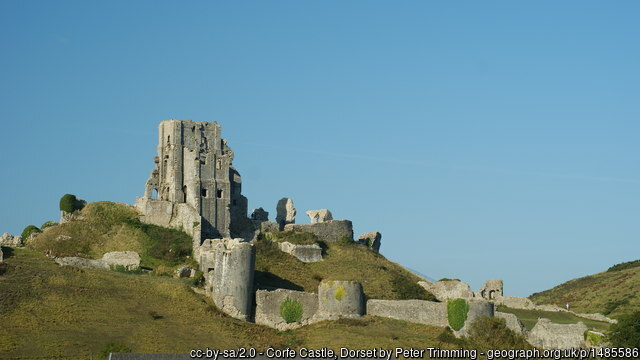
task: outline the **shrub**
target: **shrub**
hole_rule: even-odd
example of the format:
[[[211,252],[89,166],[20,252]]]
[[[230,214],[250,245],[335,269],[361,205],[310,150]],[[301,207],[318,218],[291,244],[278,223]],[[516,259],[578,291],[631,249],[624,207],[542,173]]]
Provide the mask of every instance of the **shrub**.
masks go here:
[[[462,281],[459,279],[454,279],[446,278],[442,278],[437,281]]]
[[[339,301],[340,301],[346,296],[346,292],[343,286],[339,285],[335,291],[334,294],[334,298]]]
[[[435,297],[429,292],[417,283],[407,276],[404,276],[403,274],[394,271],[393,276],[391,283],[393,292],[398,294],[397,299],[402,300],[418,299],[422,300],[435,301]]]
[[[443,329],[443,330],[438,336],[437,338],[440,342],[447,343],[459,346],[463,346],[465,342],[464,340],[455,336],[452,331],[449,327],[447,327]]]
[[[618,264],[614,265],[607,269],[607,272],[611,272],[624,270],[627,269],[636,267],[640,267],[640,260],[634,260],[636,261],[631,261]]]
[[[139,267],[134,268],[136,269],[131,270],[127,269],[124,265],[113,265],[112,267],[111,265],[111,270],[116,272],[128,274],[143,274],[143,270]]]
[[[118,343],[114,342],[110,342],[105,345],[102,350],[98,353],[98,357],[101,359],[108,359],[110,353],[125,353],[133,351],[125,345]]]
[[[297,300],[287,298],[281,303],[280,310],[280,314],[283,319],[287,323],[299,322],[302,316],[303,312],[302,304]]]
[[[467,303],[464,299],[455,299],[449,300],[447,306],[448,316],[448,320],[450,327],[454,330],[459,331],[463,327],[466,320],[469,307]]]
[[[63,211],[67,213],[71,213],[78,209],[76,209],[76,207],[77,199],[75,195],[71,194],[64,194],[60,199],[59,206],[61,211]]]
[[[40,232],[40,229],[34,225],[27,225],[29,226],[25,227],[21,235],[22,239],[23,243],[24,242],[28,241],[30,235]]]
[[[640,347],[640,311],[637,311],[631,314],[620,316],[617,324],[612,324],[609,333],[609,338],[613,347],[628,347],[633,348]]]
[[[43,230],[51,226],[57,225],[57,223],[53,221],[47,221],[41,225],[40,229]]]
[[[347,236],[343,236],[339,239],[339,243],[349,245],[355,244],[354,240],[351,238]]]
[[[470,326],[467,339],[468,347],[477,349],[480,351],[485,351],[493,349],[532,349],[532,346],[521,336],[517,334],[506,326],[506,320],[498,318],[491,318],[486,315],[475,320]]]
[[[600,346],[607,340],[605,335],[601,333],[593,331],[588,330],[584,332],[584,338],[587,344],[591,346]]]
[[[200,286],[204,283],[204,274],[202,271],[198,270],[197,270],[195,275],[194,278],[190,279],[191,286],[192,285],[197,287]]]

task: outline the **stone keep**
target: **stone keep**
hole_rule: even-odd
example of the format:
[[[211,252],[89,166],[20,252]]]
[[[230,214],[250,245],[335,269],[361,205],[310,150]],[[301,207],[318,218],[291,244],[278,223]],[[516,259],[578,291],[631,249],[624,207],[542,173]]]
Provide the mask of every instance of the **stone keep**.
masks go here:
[[[497,299],[503,296],[503,281],[500,279],[493,280],[487,280],[482,287],[479,292],[480,297],[489,300]]]
[[[145,214],[143,221],[163,226],[180,227],[194,236],[194,246],[199,246],[201,241],[206,239],[237,236],[243,231],[242,226],[247,222],[247,198],[241,195],[241,176],[232,165],[234,154],[221,135],[220,125],[215,122],[196,122],[188,120],[165,120],[159,124],[158,155],[154,159],[156,166],[146,183],[144,196],[136,200],[136,207]]]

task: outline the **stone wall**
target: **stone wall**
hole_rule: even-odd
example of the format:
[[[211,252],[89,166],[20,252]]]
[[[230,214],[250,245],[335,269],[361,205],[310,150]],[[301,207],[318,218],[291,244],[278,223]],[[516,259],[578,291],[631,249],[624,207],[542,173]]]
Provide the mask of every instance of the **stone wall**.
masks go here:
[[[455,298],[469,299],[474,297],[474,293],[468,284],[458,280],[444,280],[435,282],[423,281],[419,281],[418,284],[430,292],[440,301],[445,301],[449,299],[457,299]]]
[[[494,317],[504,319],[507,327],[515,332],[520,335],[526,335],[527,331],[524,325],[519,320],[516,315],[510,313],[506,313],[495,311],[494,313]]]
[[[541,318],[536,324],[530,332],[527,338],[528,342],[537,347],[541,347],[545,349],[564,349],[585,347],[584,332],[588,329],[584,323],[580,322],[576,324],[560,324],[552,323],[549,319]]]
[[[256,291],[256,304],[255,323],[265,325],[282,331],[299,327],[317,321],[316,316],[318,309],[318,298],[317,294],[291,290],[279,289],[272,291],[260,290]],[[287,323],[281,315],[281,308],[282,304],[287,298],[298,301],[302,306],[302,315],[299,321]]]
[[[14,236],[10,234],[5,232],[0,237],[0,244],[1,246],[14,247],[22,246],[23,244],[22,237],[20,236]]]
[[[212,297],[216,305],[224,312],[233,317],[247,321],[251,319],[253,300],[253,280],[255,265],[255,248],[253,244],[247,242],[243,242],[243,239],[215,239],[211,240],[215,261],[213,272],[212,287]]]
[[[335,242],[339,241],[344,237],[351,239],[353,239],[353,229],[352,222],[348,220],[328,220],[330,221],[312,224],[286,224],[283,231],[305,232],[312,233],[317,236],[320,241],[331,242]]]
[[[315,244],[307,245],[299,245],[284,241],[278,243],[279,248],[284,252],[289,254],[295,257],[301,261],[305,263],[323,261],[322,253],[322,249],[319,245]]]
[[[366,308],[366,314],[371,315],[385,317],[432,326],[439,326],[444,327],[448,326],[447,307],[447,302],[435,302],[423,300],[380,300],[372,299],[367,301]]]
[[[142,222],[181,230],[192,236],[194,249],[201,245],[201,223],[203,219],[193,207],[185,203],[173,203],[168,201],[158,200],[154,200],[142,197],[137,197],[135,204],[135,208],[144,215],[139,218]]]
[[[364,314],[365,309],[363,289],[360,283],[353,281],[323,281],[319,284],[318,291],[319,304],[318,311],[318,316],[330,319],[342,317],[358,317]]]
[[[101,259],[89,259],[78,257],[68,257],[56,258],[55,262],[62,266],[73,266],[97,269],[109,269],[113,266],[123,266],[128,270],[136,270],[140,265],[140,257],[138,253],[133,251],[117,251],[115,252],[111,252],[105,253]]]
[[[468,299],[467,302],[469,306],[469,310],[467,314],[467,318],[465,322],[463,327],[458,331],[456,333],[457,336],[464,336],[468,335],[469,330],[472,323],[477,319],[483,316],[494,317],[494,305],[492,302],[481,299]]]

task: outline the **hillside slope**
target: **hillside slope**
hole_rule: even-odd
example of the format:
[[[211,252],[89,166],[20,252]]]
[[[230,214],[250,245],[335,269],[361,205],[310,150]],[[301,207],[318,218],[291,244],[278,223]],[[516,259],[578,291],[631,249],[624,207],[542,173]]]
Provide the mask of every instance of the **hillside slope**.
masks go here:
[[[61,267],[34,250],[3,248],[7,260],[0,268],[0,359],[34,359],[38,358],[83,359],[93,357],[110,342],[122,344],[135,352],[186,353],[191,349],[247,347],[251,346],[261,349],[271,346],[279,348],[308,346],[316,348],[325,347],[337,349],[341,346],[358,344],[357,348],[388,347],[427,347],[456,348],[455,344],[443,343],[437,339],[443,329],[388,319],[371,317],[323,322],[292,331],[284,332],[234,319],[219,312],[208,297],[194,293],[184,281],[163,276],[126,274],[110,271]]]
[[[624,264],[620,264],[612,267],[607,271],[569,281],[548,290],[530,295],[530,299],[537,304],[553,304],[559,306],[564,306],[569,303],[573,311],[579,313],[600,313],[614,318],[624,314],[629,314],[640,309],[640,267],[637,261]]]

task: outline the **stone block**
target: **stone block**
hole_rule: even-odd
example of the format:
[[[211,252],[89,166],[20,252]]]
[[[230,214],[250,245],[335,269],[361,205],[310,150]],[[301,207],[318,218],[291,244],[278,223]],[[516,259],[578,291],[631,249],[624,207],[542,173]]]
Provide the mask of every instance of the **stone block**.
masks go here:
[[[284,252],[289,254],[295,257],[301,261],[306,263],[322,261],[323,260],[322,253],[322,249],[319,245],[315,244],[307,245],[300,245],[289,243],[291,242],[279,242],[278,245],[280,249]]]
[[[331,212],[327,209],[322,209],[318,210],[310,210],[305,213],[310,217],[310,223],[312,224],[325,222],[333,219]]]
[[[354,281],[323,281],[319,284],[318,291],[318,300],[319,304],[318,316],[327,319],[334,319],[342,317],[358,317],[364,314],[365,307],[364,300],[364,296],[361,284]]]
[[[366,308],[366,314],[371,315],[385,317],[416,323],[433,326],[438,326],[443,327],[448,326],[447,309],[447,302],[435,302],[423,300],[382,300],[372,299],[367,301]]]
[[[455,298],[469,299],[473,298],[474,294],[469,285],[459,280],[446,280],[442,281],[433,282],[425,281],[419,281],[418,284],[430,292],[440,301],[445,301],[449,299],[457,299]]]
[[[337,242],[344,238],[353,239],[353,229],[352,222],[348,220],[330,220],[322,223],[310,224],[289,224],[284,227],[284,231],[305,232],[311,233],[317,236],[318,240],[326,242]]]
[[[291,290],[279,289],[272,291],[260,290],[256,291],[256,304],[255,323],[265,325],[282,331],[297,328],[301,326],[309,324],[315,321],[315,317],[318,310],[318,298],[317,294]],[[302,315],[299,321],[287,323],[281,315],[281,307],[286,298],[297,301],[302,305]]]
[[[378,253],[381,245],[381,233],[377,232],[369,232],[367,233],[361,234],[358,238],[357,242],[360,244],[368,246],[374,251]]]
[[[588,328],[584,323],[580,322],[576,324],[556,324],[545,318],[540,318],[527,337],[528,342],[537,347],[541,347],[545,349],[562,349],[579,348],[585,346],[584,333]]]

